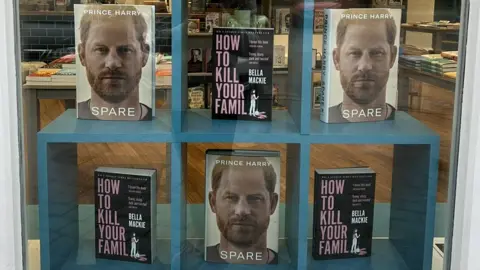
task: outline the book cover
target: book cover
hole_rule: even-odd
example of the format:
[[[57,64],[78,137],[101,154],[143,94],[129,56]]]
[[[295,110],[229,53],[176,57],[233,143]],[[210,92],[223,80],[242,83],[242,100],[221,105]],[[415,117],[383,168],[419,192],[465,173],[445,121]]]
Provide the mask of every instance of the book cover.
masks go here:
[[[279,67],[287,67],[285,53],[286,55],[286,50],[285,46],[281,45],[274,45],[274,66]]]
[[[212,105],[212,119],[267,121],[272,121],[272,84],[273,62],[273,29],[237,28],[215,28],[212,36],[213,52],[212,51],[214,67],[212,81],[214,87]]]
[[[188,33],[191,34],[199,33],[200,31],[200,19],[188,19]]]
[[[220,13],[216,12],[207,12],[205,18],[205,22],[206,32],[211,33],[213,32],[213,28],[215,27],[219,27],[221,26],[220,19]]]
[[[288,34],[290,29],[291,23],[291,19],[290,8],[279,8],[275,10],[276,14],[275,15],[276,19],[275,20],[275,27],[277,27],[277,33],[282,34]]]
[[[397,9],[326,9],[324,13],[324,31],[322,67],[322,76],[323,80],[322,95],[325,99],[321,105],[320,118],[323,122],[332,123],[367,122],[373,121],[394,120],[397,106],[398,62],[398,56],[401,10]]]
[[[314,259],[319,260],[341,259],[371,256],[372,239],[374,211],[375,181],[376,175],[374,171],[369,168],[345,168],[339,169],[316,170],[315,174],[313,228],[313,236],[312,255]]]
[[[204,70],[209,73],[212,73],[213,71],[213,61],[212,52],[212,48],[209,48],[205,49],[205,65]]]
[[[278,264],[279,210],[280,186],[280,151],[226,150],[206,150],[206,171],[205,252],[204,257],[207,262],[238,264]]]
[[[203,49],[201,48],[193,48],[189,50],[189,60],[187,64],[188,72],[191,73],[198,73],[203,71]]]
[[[209,109],[210,109],[212,98],[212,96],[213,84],[209,83],[207,85],[207,90],[205,96],[205,100],[206,108]]]
[[[314,11],[314,25],[313,27],[314,33],[322,33],[323,31],[324,16],[324,12],[323,9],[319,9]]]
[[[122,168],[100,167],[95,170],[94,175],[95,201],[95,250],[96,258],[101,259],[116,260],[151,264],[155,258],[156,220],[156,169],[138,169]]]
[[[202,85],[196,85],[198,86],[193,86],[188,88],[188,108],[191,109],[204,109],[205,107],[205,87]]]
[[[153,6],[141,5],[84,5],[74,4],[76,63],[77,75],[76,84],[77,118],[82,119],[107,120],[124,120],[128,121],[151,120],[155,115],[155,43],[155,15]]]

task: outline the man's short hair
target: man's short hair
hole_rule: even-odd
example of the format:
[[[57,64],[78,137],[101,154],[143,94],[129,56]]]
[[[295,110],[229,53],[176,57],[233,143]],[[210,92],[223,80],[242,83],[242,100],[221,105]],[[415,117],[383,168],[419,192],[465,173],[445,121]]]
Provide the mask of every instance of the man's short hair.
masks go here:
[[[134,25],[135,30],[137,39],[141,45],[143,52],[149,52],[149,47],[146,39],[147,37],[148,26],[143,16],[144,15],[129,16],[119,15],[115,15],[115,11],[130,11],[139,12],[135,7],[127,5],[89,5],[83,12],[90,10],[109,10],[113,11],[111,15],[104,15],[84,13],[81,19],[80,24],[80,37],[81,43],[85,44],[88,39],[90,29],[93,22],[103,22],[107,20],[130,20]]]
[[[265,186],[269,193],[274,193],[277,180],[277,176],[273,167],[271,163],[268,162],[266,158],[262,157],[231,156],[222,156],[215,161],[227,161],[227,164],[229,161],[236,162],[234,161],[242,162],[243,165],[227,165],[219,163],[215,165],[212,171],[212,176],[211,187],[213,192],[216,192],[219,187],[222,176],[224,172],[230,169],[252,169],[259,168],[263,169],[263,173],[265,182]],[[250,162],[267,162],[269,166],[251,166],[247,165],[247,161]]]
[[[385,9],[356,9],[354,10],[348,10],[342,13],[342,15],[348,15],[353,16],[362,14],[366,14],[367,16],[374,15],[388,15],[388,19],[373,19],[377,23],[385,23],[386,27],[386,34],[389,45],[394,46],[395,44],[397,29],[395,20],[391,16],[390,12]],[[337,40],[336,38],[337,47],[340,48],[344,41],[346,32],[349,25],[361,25],[367,22],[372,22],[372,20],[360,19],[348,19],[344,17],[340,21],[337,26]]]

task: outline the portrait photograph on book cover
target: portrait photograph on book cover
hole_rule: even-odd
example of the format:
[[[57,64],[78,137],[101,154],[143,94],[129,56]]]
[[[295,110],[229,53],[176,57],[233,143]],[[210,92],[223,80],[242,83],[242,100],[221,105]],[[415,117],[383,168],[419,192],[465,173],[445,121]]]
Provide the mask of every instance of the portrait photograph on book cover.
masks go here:
[[[154,34],[155,29],[154,20],[154,8],[150,6],[118,5],[82,5],[76,4],[74,9],[75,19],[75,37],[77,76],[77,118],[82,119],[109,120],[151,120],[155,114],[154,106],[155,82],[155,62],[154,51],[155,47]]]
[[[326,122],[331,123],[362,122],[388,120],[393,120],[397,106],[398,66],[399,42],[401,10],[389,9],[352,9],[348,10],[329,10],[325,19],[327,51],[327,62],[325,69],[327,79],[325,85],[325,111],[328,107]]]
[[[207,154],[206,162],[205,245],[205,260],[209,262],[232,264],[278,264],[279,210],[280,186],[280,155],[256,155],[252,156],[242,155],[232,155],[217,153]]]

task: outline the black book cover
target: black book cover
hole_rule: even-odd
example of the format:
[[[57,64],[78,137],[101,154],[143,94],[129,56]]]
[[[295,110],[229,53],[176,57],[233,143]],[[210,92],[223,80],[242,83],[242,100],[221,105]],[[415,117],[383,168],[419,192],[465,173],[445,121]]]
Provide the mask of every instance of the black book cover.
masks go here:
[[[156,200],[156,174],[155,170],[114,168],[103,168],[96,169],[94,174],[95,196],[95,244],[96,258],[144,263],[148,264],[152,263],[155,246],[155,240]]]
[[[273,61],[273,29],[239,28],[213,28],[213,50],[212,54],[213,60],[213,96],[211,109],[212,113],[212,119],[272,121],[272,83]]]
[[[374,171],[368,168],[344,168],[346,169],[316,170],[315,175],[313,239],[312,252],[313,258],[317,260],[343,259],[347,258],[366,257],[371,256],[372,239],[374,206],[375,184],[376,175]]]

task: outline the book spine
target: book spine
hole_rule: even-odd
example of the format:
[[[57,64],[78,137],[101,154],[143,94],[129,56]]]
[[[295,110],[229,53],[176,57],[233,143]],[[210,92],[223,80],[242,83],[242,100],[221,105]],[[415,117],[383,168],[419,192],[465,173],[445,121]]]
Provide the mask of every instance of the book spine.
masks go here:
[[[150,203],[151,201],[150,208],[151,215],[150,222],[150,226],[151,232],[150,230],[151,242],[151,259],[152,263],[156,259],[157,241],[156,225],[157,223],[157,195],[156,197],[157,186],[156,182],[157,176],[157,172],[155,172],[150,179],[150,185],[151,189],[150,196]]]
[[[323,43],[322,66],[322,73],[320,95],[320,117],[321,121],[328,123],[329,101],[330,79],[329,77],[330,73],[330,47],[331,33],[330,24],[331,10],[326,9],[324,13],[323,38]]]

